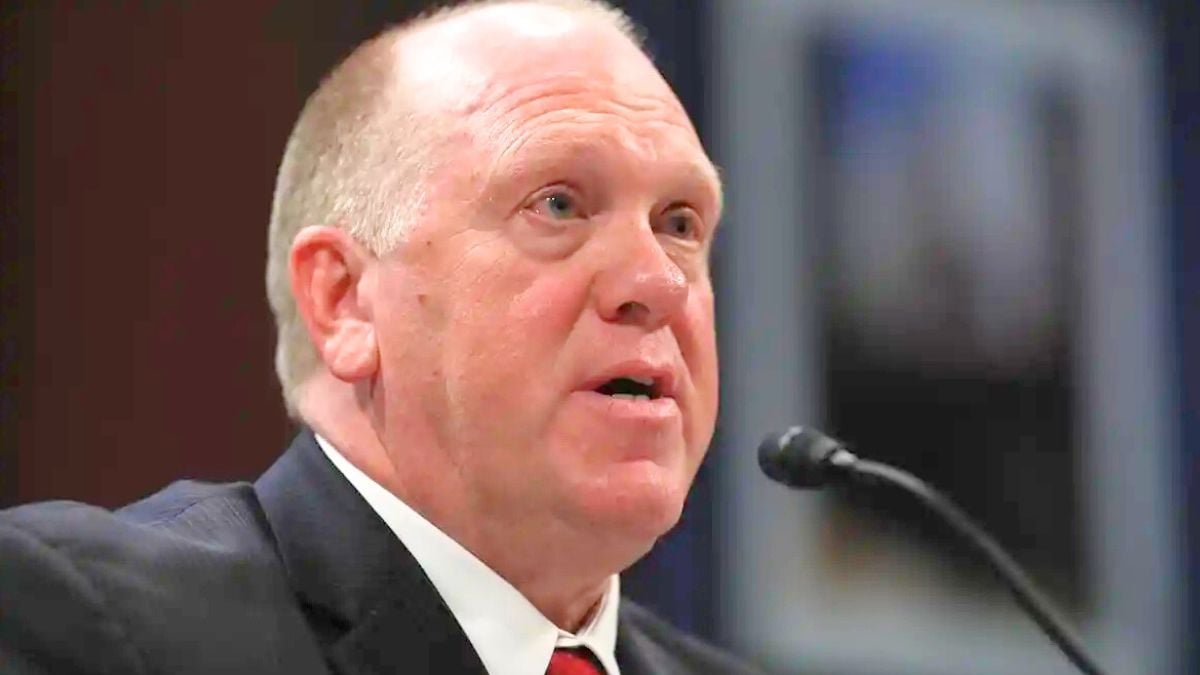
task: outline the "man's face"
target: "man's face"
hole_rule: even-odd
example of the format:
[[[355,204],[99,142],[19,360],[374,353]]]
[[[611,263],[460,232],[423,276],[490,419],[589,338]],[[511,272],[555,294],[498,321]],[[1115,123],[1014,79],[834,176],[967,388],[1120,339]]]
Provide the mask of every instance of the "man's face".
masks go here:
[[[608,28],[549,34],[538,33],[520,46],[472,43],[455,51],[463,62],[436,76],[441,94],[430,94],[463,122],[447,149],[446,166],[430,182],[425,216],[400,248],[380,261],[383,304],[377,317],[388,446],[403,444],[416,405],[478,507],[501,517],[552,518],[571,527],[603,528],[653,539],[674,524],[713,433],[719,395],[709,251],[720,210],[720,190],[715,173],[678,101],[646,58]]]

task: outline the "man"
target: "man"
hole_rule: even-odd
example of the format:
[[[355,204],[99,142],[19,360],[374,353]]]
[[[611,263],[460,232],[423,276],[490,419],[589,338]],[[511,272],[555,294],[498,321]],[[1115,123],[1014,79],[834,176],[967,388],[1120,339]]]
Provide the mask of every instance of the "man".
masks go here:
[[[180,484],[114,513],[70,503],[17,508],[0,518],[0,671],[8,673],[623,673],[739,673],[747,668],[674,630],[619,596],[617,577],[675,523],[712,434],[717,406],[717,370],[708,253],[722,204],[718,178],[678,100],[636,43],[625,16],[592,0],[510,0],[460,6],[389,31],[361,47],[329,76],[302,111],[281,165],[270,231],[267,284],[279,331],[277,366],[289,409],[308,428],[255,485]]]

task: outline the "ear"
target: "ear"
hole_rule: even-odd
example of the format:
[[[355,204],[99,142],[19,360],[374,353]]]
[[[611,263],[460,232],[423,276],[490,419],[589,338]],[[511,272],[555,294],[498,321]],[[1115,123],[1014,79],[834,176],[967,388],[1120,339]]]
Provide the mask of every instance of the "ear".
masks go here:
[[[298,233],[292,244],[289,261],[290,282],[298,313],[306,327],[313,345],[330,372],[341,381],[354,382],[371,377],[377,372],[379,360],[376,332],[369,302],[369,290],[365,288],[366,270],[373,256],[344,230],[331,227],[308,227]]]

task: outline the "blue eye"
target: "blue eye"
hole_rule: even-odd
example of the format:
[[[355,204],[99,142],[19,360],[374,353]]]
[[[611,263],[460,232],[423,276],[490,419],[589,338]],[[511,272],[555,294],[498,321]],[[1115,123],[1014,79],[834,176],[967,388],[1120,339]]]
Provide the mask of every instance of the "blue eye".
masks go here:
[[[542,198],[541,202],[544,206],[546,211],[551,218],[562,220],[570,219],[580,217],[574,198],[570,195],[564,192],[554,192]]]
[[[571,187],[563,184],[554,184],[546,187],[531,195],[523,210],[537,220],[556,228],[561,229],[568,225],[583,224],[590,218],[585,199]]]
[[[665,213],[661,220],[660,231],[671,236],[686,239],[697,239],[700,235],[700,225],[699,216],[689,207],[678,207]]]

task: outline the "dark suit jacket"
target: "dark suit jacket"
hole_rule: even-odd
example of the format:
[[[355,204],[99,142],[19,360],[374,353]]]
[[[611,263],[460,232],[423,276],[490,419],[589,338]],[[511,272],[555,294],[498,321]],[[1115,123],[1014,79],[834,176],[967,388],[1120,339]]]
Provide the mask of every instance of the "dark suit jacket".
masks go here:
[[[323,454],[310,432],[304,432],[258,482],[221,485],[181,482],[116,512],[65,502],[26,506],[0,513],[0,674],[85,673],[253,674],[484,673],[482,665],[464,633],[413,557]],[[616,654],[624,675],[753,672],[722,653],[680,633],[628,600],[622,600]]]

